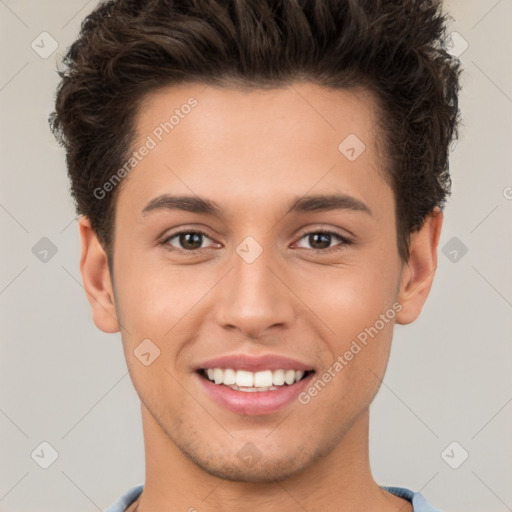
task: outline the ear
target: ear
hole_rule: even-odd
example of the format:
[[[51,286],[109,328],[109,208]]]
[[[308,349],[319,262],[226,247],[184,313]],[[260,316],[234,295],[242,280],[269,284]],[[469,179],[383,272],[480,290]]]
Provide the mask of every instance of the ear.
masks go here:
[[[443,214],[437,206],[432,213],[428,216],[420,230],[411,234],[410,249],[410,256],[408,262],[403,264],[398,301],[402,306],[402,310],[396,314],[396,321],[400,324],[408,324],[414,321],[419,315],[430,291],[437,266],[437,249],[443,221]]]
[[[115,307],[113,288],[108,264],[107,255],[96,234],[91,226],[90,220],[86,217],[82,216],[79,220],[79,225],[82,250],[80,264],[80,268],[85,291],[92,309],[94,324],[102,331],[108,333],[114,333],[119,331],[119,324]]]

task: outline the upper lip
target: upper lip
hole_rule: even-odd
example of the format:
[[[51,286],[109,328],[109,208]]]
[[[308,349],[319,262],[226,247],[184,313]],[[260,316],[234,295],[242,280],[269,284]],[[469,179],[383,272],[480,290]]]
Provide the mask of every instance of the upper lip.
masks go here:
[[[197,365],[196,370],[212,368],[229,369],[244,370],[254,372],[265,370],[277,370],[282,369],[287,370],[294,369],[292,370],[310,371],[314,369],[311,365],[302,362],[288,357],[270,354],[258,356],[249,356],[245,354],[233,354],[210,359],[203,362]]]

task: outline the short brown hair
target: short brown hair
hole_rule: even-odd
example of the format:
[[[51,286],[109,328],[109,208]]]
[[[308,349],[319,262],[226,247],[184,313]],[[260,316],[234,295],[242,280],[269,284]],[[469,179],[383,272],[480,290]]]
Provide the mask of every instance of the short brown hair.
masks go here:
[[[89,217],[93,228],[106,248],[111,262],[116,197],[119,187],[101,201],[93,195],[123,164],[133,149],[137,108],[147,95],[159,88],[192,81],[228,86],[234,84],[250,87],[281,87],[295,80],[305,80],[331,88],[365,87],[373,92],[379,104],[384,145],[389,162],[387,174],[396,200],[397,241],[400,258],[409,259],[409,235],[421,227],[426,217],[436,206],[443,207],[451,186],[448,165],[449,145],[457,135],[460,62],[445,51],[446,17],[437,1],[417,0],[140,0],[102,1],[83,22],[78,39],[68,48],[56,97],[55,110],[48,119],[54,135],[65,148],[68,172],[78,213]]]

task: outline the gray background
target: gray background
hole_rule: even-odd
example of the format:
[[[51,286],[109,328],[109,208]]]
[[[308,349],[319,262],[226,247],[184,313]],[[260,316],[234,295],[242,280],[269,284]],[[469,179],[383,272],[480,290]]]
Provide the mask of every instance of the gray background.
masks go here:
[[[127,373],[119,334],[107,335],[95,329],[79,273],[80,246],[74,208],[68,192],[64,155],[46,125],[57,83],[56,63],[77,34],[81,20],[97,3],[78,0],[47,2],[0,0],[1,76],[0,80],[1,144],[0,220],[2,232],[2,261],[0,279],[1,350],[0,369],[0,511],[91,511],[104,509],[122,493],[144,479],[144,452],[138,400]],[[419,491],[442,510],[500,512],[512,509],[512,275],[512,172],[512,84],[510,67],[512,0],[451,0],[445,4],[455,19],[451,28],[462,36],[451,51],[457,52],[469,45],[460,57],[465,67],[461,103],[464,126],[452,156],[453,193],[447,207],[436,279],[423,313],[415,325],[397,326],[390,364],[380,392],[372,406],[371,460],[375,478],[382,485],[400,485]],[[39,52],[50,50],[50,39],[40,42],[45,30],[59,43],[56,52],[44,59],[30,47],[33,40],[40,43]],[[39,464],[51,462],[49,449],[39,446],[45,440],[59,453],[55,462],[45,470]],[[51,240],[58,252],[45,254],[43,236]]]

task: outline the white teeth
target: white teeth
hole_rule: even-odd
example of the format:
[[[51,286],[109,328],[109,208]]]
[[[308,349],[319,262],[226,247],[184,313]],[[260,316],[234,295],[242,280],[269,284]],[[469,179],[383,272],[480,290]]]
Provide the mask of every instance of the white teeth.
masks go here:
[[[234,385],[236,382],[236,372],[232,369],[225,369],[224,371],[224,375],[223,384],[228,385]]]
[[[216,384],[222,384],[230,387],[236,390],[249,392],[274,390],[285,384],[290,385],[301,380],[304,376],[306,372],[299,370],[285,370],[281,369],[275,370],[267,370],[256,372],[241,370],[214,368],[208,368],[205,372],[208,379]]]
[[[224,373],[222,369],[215,368],[213,372],[214,383],[219,384],[223,383]]]
[[[286,370],[285,375],[285,380],[286,384],[290,385],[294,383],[295,381],[295,371],[293,370]]]
[[[254,383],[254,374],[251,372],[242,370],[238,370],[236,373],[236,385],[238,386],[249,387],[253,387]]]
[[[276,385],[284,385],[285,381],[285,371],[283,370],[275,370],[273,373],[273,384]]]
[[[272,386],[273,382],[273,376],[272,371],[268,370],[264,371],[262,371],[254,373],[254,386],[257,387],[267,387]]]

